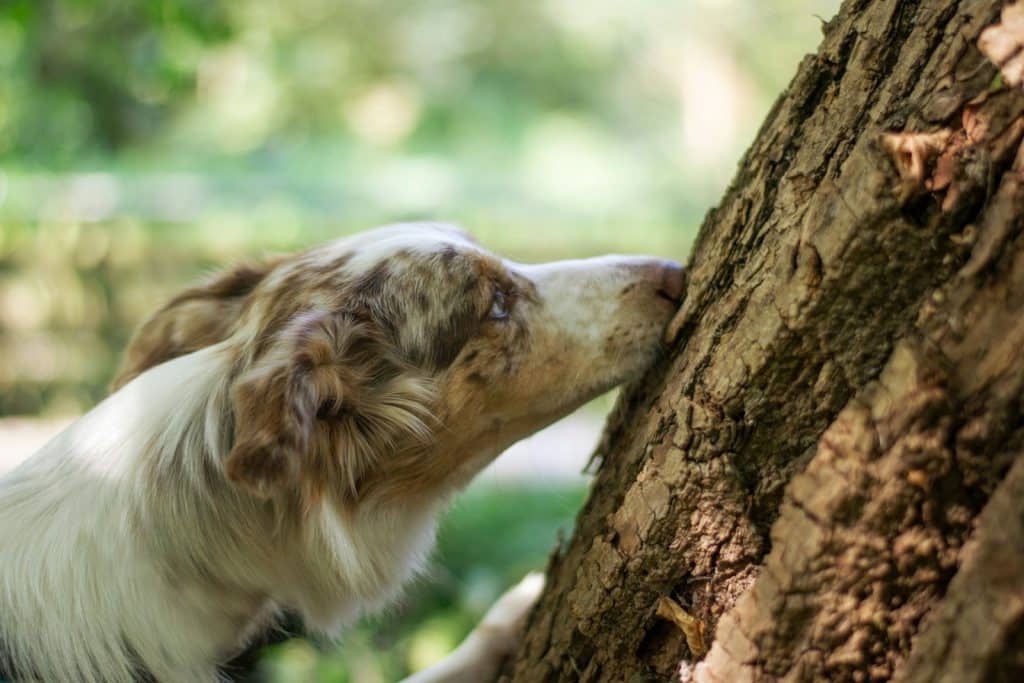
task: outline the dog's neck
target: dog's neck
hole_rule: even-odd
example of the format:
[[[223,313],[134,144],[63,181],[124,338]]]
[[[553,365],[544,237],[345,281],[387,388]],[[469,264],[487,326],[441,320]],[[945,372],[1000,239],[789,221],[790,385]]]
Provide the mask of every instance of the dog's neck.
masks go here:
[[[147,371],[91,411],[0,483],[0,504],[19,513],[0,522],[0,586],[6,576],[37,576],[38,586],[13,599],[25,601],[9,612],[34,623],[5,624],[0,614],[0,638],[37,670],[55,672],[54,680],[123,680],[141,658],[160,681],[211,679],[215,663],[245,643],[237,640],[282,606],[297,609],[310,628],[331,633],[395,597],[403,584],[422,566],[433,543],[436,513],[445,502],[441,495],[425,495],[401,501],[347,508],[327,493],[313,511],[286,500],[262,501],[228,483],[219,468],[232,437],[228,385],[231,355],[214,346]],[[31,640],[67,654],[65,663],[37,662],[32,653],[41,651]],[[73,638],[85,634],[104,649],[74,661],[81,644]],[[97,632],[110,634],[106,644]],[[87,669],[91,660],[101,671]]]

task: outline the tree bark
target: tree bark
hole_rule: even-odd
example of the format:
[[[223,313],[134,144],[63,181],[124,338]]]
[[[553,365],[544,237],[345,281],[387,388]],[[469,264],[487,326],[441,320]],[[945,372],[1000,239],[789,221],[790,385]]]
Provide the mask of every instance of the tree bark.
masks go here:
[[[1024,681],[1024,423],[1020,390],[1024,387],[1024,160],[1024,93],[1020,89],[1024,10],[987,0],[847,0],[770,114],[720,205],[707,216],[692,255],[688,295],[671,328],[677,333],[670,357],[622,398],[597,452],[601,465],[573,537],[551,557],[546,588],[517,653],[505,663],[502,680],[521,681],[912,681]]]

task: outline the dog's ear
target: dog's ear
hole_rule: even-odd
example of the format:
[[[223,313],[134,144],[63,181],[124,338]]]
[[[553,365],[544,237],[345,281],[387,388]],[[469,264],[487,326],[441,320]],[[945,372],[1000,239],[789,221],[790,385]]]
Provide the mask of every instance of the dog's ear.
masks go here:
[[[205,282],[180,294],[146,320],[135,332],[126,352],[121,368],[111,386],[112,390],[116,390],[146,370],[167,361],[222,341],[231,333],[239,317],[246,298],[280,260],[272,260],[267,262],[242,264],[214,276]]]
[[[430,381],[419,372],[402,361],[375,325],[346,313],[315,312],[300,317],[285,329],[271,349],[235,381],[232,392],[235,421],[235,443],[224,464],[228,479],[265,498],[292,489],[315,497],[327,485],[352,498],[359,495],[360,483],[380,457],[428,442],[432,431],[429,424],[434,393]]]

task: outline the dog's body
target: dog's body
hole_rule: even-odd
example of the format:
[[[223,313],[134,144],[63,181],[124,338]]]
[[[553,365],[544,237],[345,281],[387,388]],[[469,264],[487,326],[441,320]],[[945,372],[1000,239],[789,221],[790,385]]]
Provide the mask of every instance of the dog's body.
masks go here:
[[[398,226],[375,231],[255,268],[238,269],[176,299],[144,325],[130,349],[121,388],[0,481],[0,663],[24,678],[52,682],[157,680],[163,683],[213,681],[221,664],[282,609],[295,610],[311,630],[334,634],[361,614],[386,605],[424,564],[433,543],[436,516],[453,494],[510,444],[641,371],[655,356],[662,329],[682,291],[681,271],[676,263],[622,257],[532,267],[502,262],[450,227]],[[486,676],[494,667],[492,647],[480,647],[438,671],[437,680]]]

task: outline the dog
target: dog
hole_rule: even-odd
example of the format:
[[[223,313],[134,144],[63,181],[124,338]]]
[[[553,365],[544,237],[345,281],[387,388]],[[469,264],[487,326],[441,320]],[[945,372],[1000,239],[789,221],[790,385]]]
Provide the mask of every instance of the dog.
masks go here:
[[[457,228],[435,224],[407,224],[380,228],[290,256],[234,268],[177,297],[140,326],[112,394],[0,480],[0,664],[9,678],[64,683],[153,680],[168,683],[218,680],[218,668],[285,609],[294,611],[312,632],[335,635],[358,616],[387,606],[423,567],[434,540],[437,517],[452,496],[507,447],[611,388],[639,377],[660,352],[662,332],[684,293],[684,269],[672,260],[616,256],[529,266],[502,260]],[[418,681],[488,680],[516,638],[516,628],[541,588],[533,576],[502,599],[451,658],[413,678]]]

